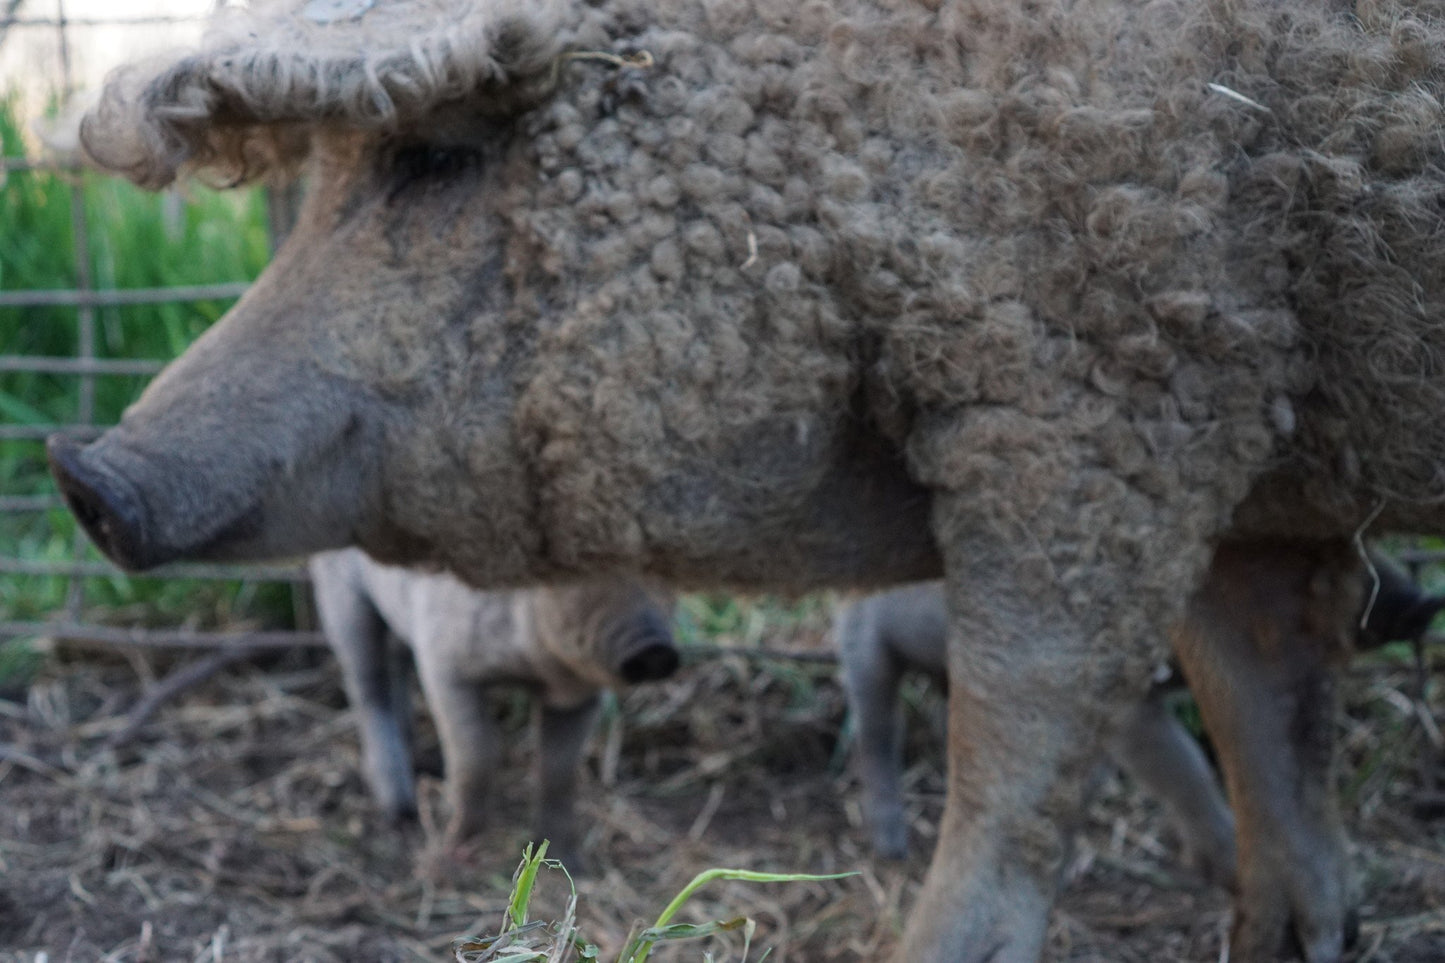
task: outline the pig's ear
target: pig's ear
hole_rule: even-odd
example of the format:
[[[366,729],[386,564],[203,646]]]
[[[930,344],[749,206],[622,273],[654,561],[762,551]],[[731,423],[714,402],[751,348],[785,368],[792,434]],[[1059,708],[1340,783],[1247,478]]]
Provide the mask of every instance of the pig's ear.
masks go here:
[[[92,161],[150,188],[164,187],[186,169],[209,172],[212,179],[235,182],[291,169],[306,152],[308,130],[321,123],[377,130],[422,126],[438,106],[463,106],[480,115],[503,116],[528,108],[544,97],[556,79],[559,52],[566,41],[567,0],[438,0],[420,4],[403,0],[287,0],[220,11],[197,50],[121,69],[109,78],[100,101],[81,122],[81,144]]]
[[[231,186],[264,177],[284,181],[298,169],[309,151],[310,124],[295,122],[258,123],[244,110],[231,109],[209,83],[210,64],[201,57],[189,56],[163,64],[157,61],[118,69],[108,79],[100,100],[80,119],[79,142],[85,159],[106,170],[120,174],[147,189],[160,189],[172,183],[183,169],[193,170],[219,186]]]

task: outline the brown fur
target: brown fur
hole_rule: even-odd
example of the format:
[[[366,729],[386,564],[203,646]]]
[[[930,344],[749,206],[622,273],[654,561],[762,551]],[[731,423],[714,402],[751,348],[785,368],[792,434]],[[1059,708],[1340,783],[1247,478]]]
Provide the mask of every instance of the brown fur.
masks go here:
[[[1232,957],[1250,960],[1273,959],[1286,936],[1294,938],[1306,961],[1337,959],[1356,932],[1336,782],[1337,770],[1333,726],[1338,697],[1332,671],[1352,651],[1362,599],[1359,556],[1347,543],[1254,542],[1223,545],[1173,644],[1220,756],[1237,822],[1240,892],[1230,942]]]
[[[121,426],[81,454],[57,444],[54,459],[69,496],[113,555],[138,566],[171,557],[279,554],[356,541],[388,559],[439,562],[484,587],[607,570],[650,572],[683,582],[784,587],[946,577],[951,626],[951,780],[938,851],[901,955],[912,961],[1026,961],[1036,954],[1061,852],[1053,821],[1071,810],[1089,757],[1077,736],[1117,726],[1222,537],[1288,534],[1338,540],[1362,526],[1445,532],[1445,226],[1439,218],[1445,27],[1434,2],[1234,0],[809,0],[607,0],[558,10],[558,48],[652,55],[650,70],[544,56],[455,100],[399,97],[384,123],[308,94],[271,112],[239,112],[242,128],[307,134],[316,189],[286,251],[234,312],[153,386]],[[117,87],[108,104],[133,120],[87,127],[87,150],[152,185],[183,163],[231,172],[256,166],[230,145],[237,102],[212,65]],[[179,109],[188,133],[153,137]]]

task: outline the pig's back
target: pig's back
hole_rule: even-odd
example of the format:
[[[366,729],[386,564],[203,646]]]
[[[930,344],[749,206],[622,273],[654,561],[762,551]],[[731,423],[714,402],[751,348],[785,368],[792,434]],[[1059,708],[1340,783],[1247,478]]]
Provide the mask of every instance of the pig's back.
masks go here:
[[[419,653],[424,649],[426,657],[455,679],[480,683],[495,681],[531,682],[535,674],[530,665],[526,613],[517,600],[521,593],[508,591],[485,592],[471,588],[449,574],[390,566],[374,561],[357,549],[335,554],[347,556],[337,567],[363,591],[392,632]]]

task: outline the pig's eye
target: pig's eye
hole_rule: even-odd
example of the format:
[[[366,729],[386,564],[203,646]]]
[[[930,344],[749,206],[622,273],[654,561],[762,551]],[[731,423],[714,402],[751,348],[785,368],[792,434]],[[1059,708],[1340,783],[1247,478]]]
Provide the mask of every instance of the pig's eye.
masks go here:
[[[482,162],[481,153],[474,149],[462,147],[444,147],[427,144],[408,144],[397,147],[391,152],[388,165],[392,182],[392,195],[419,183],[429,183],[447,179],[479,167]]]

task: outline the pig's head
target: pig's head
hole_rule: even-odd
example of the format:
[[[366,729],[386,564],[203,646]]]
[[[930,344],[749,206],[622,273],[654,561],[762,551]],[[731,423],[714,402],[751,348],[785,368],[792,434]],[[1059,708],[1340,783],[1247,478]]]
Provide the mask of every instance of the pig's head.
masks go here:
[[[49,439],[50,466],[67,504],[101,550],[124,568],[142,570],[175,558],[218,560],[279,556],[334,545],[346,540],[375,497],[376,459],[380,446],[380,410],[357,385],[308,361],[299,324],[246,325],[244,303],[231,323],[212,330],[193,346],[184,363],[170,366],[115,427],[86,448],[61,435]],[[250,348],[259,338],[281,351],[274,355]],[[238,328],[250,332],[237,343]]]
[[[298,555],[354,543],[382,562],[446,568],[477,587],[499,588],[637,570],[684,582],[804,587],[830,581],[931,577],[939,563],[928,529],[929,495],[909,477],[901,446],[913,408],[869,357],[885,349],[861,327],[865,313],[886,317],[901,304],[888,292],[861,308],[832,286],[846,254],[818,228],[805,177],[775,158],[762,164],[787,190],[751,190],[741,152],[766,95],[743,54],[713,65],[715,44],[689,35],[689,5],[662,5],[655,19],[626,2],[570,3],[553,16],[544,0],[342,0],[267,0],[190,55],[150,73],[118,76],[82,127],[82,143],[94,160],[151,187],[189,170],[237,179],[306,168],[307,199],[284,247],[244,299],[159,377],[118,426],[88,448],[55,441],[52,462],[67,499],[105,552],[133,569],[188,558],[246,559]],[[786,126],[770,122],[756,143],[773,155]],[[770,28],[758,24],[756,51],[770,50]]]
[[[488,452],[505,468],[475,471],[500,516],[520,494],[507,419],[514,393],[510,382],[474,369],[479,337],[504,338],[498,325],[489,324],[499,272],[495,223],[485,216],[470,152],[447,154],[387,139],[337,133],[316,135],[315,183],[288,243],[244,298],[184,354],[158,376],[116,426],[87,447],[56,437],[49,445],[51,467],[66,501],[102,550],[124,568],[142,569],[177,559],[245,560],[296,555],[355,543],[396,562],[431,560],[433,553],[406,526],[416,512],[468,511],[464,497],[445,493],[469,457],[448,449],[442,438]],[[397,506],[391,491],[419,492],[417,499]],[[526,538],[498,533],[496,541],[520,545]],[[413,528],[436,532],[434,518]]]
[[[506,422],[515,384],[495,371],[526,349],[502,332],[503,245],[494,166],[506,164],[514,117],[552,82],[561,35],[542,5],[461,5],[457,18],[435,17],[419,31],[412,3],[359,4],[349,21],[290,2],[264,5],[216,28],[198,53],[164,66],[117,75],[82,127],[83,144],[97,162],[148,186],[164,186],[186,169],[232,179],[284,172],[304,155],[311,185],[297,225],[271,267],[231,311],[153,382],[117,425],[87,447],[60,436],[49,440],[50,465],[66,501],[101,550],[125,568],[143,569],[177,559],[251,559],[295,555],[356,542],[392,562],[435,558],[416,530],[438,531],[435,514],[470,513],[476,525],[513,525],[484,539],[525,557],[532,537],[524,529],[528,491]],[[484,480],[475,503],[443,494],[450,479],[462,475]],[[497,562],[513,580],[529,573],[504,548]],[[395,491],[442,493],[402,504]],[[420,435],[432,430],[467,443],[453,446]]]

